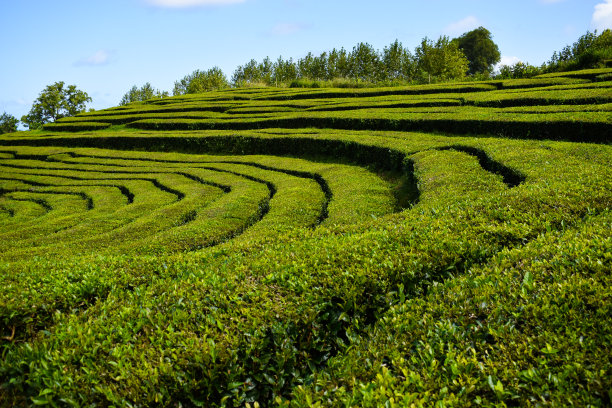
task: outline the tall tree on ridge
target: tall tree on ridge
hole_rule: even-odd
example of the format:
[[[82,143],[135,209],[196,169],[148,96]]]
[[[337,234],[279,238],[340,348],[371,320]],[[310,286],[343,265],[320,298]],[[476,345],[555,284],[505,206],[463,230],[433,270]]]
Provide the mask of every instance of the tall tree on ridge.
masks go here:
[[[35,129],[40,127],[46,123],[53,122],[63,117],[72,116],[85,111],[87,102],[93,101],[86,92],[77,89],[75,85],[70,85],[66,87],[64,82],[60,81],[46,87],[35,101],[29,113],[20,119],[30,129]]]
[[[483,26],[468,32],[453,40],[463,52],[469,61],[469,69],[468,73],[471,75],[478,74],[490,74],[493,70],[494,65],[500,61],[501,55],[498,46],[493,42],[491,33]]]

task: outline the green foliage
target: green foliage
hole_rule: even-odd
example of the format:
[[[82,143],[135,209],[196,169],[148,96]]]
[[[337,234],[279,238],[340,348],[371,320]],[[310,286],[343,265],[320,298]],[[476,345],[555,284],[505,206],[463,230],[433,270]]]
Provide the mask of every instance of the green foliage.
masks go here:
[[[415,54],[418,69],[422,71],[427,82],[462,79],[468,71],[468,61],[465,56],[456,43],[452,42],[445,36],[441,36],[435,43],[426,37],[422,41],[420,45],[415,50]]]
[[[143,86],[139,88],[135,85],[123,96],[120,105],[126,105],[133,102],[139,102],[146,101],[150,99],[169,97],[168,92],[154,89],[151,84],[147,82]]]
[[[43,124],[55,121],[61,118],[72,116],[85,111],[87,102],[91,102],[92,99],[84,92],[77,89],[75,85],[64,86],[64,82],[60,81],[46,87],[35,101],[29,113],[20,119],[29,129],[35,129],[40,128]]]
[[[384,70],[384,78],[387,80],[407,80],[415,77],[415,62],[413,57],[409,50],[405,49],[400,42],[397,40],[383,49],[381,58],[382,66]]]
[[[312,87],[314,83],[323,83],[328,82],[335,86],[342,81],[345,87],[359,87],[386,84],[404,84],[414,82],[429,82],[429,77],[423,78],[419,72],[419,67],[429,62],[420,61],[397,40],[381,51],[375,50],[369,43],[357,43],[349,53],[343,48],[322,52],[319,56],[309,53],[296,61],[292,59],[284,60],[280,56],[275,63],[266,57],[262,62],[252,60],[235,70],[231,81],[234,87],[249,86],[273,86]],[[456,49],[456,45],[449,44],[448,38],[442,38],[434,45],[430,45],[438,51],[428,51],[427,57],[435,60],[437,81],[442,81],[460,78],[465,75],[466,63],[460,56]],[[443,69],[440,64],[449,64]]]
[[[582,36],[571,46],[567,46],[558,52],[554,52],[550,60],[547,64],[547,72],[568,71],[591,68],[599,68],[604,66],[606,62],[612,59],[612,29],[605,29],[599,36],[597,32],[588,32]]]
[[[268,56],[260,62],[252,59],[247,63],[236,68],[230,81],[233,87],[291,86],[296,87],[325,87],[336,86],[341,83],[346,87],[372,87],[383,85],[397,86],[415,82],[426,83],[458,80],[468,74],[475,80],[488,79],[493,72],[494,67],[500,60],[500,51],[492,39],[492,34],[485,27],[480,27],[450,41],[444,35],[435,42],[425,37],[415,50],[414,55],[397,40],[379,52],[367,43],[359,43],[348,53],[344,48],[325,51],[317,56],[310,52],[298,60],[279,58],[273,62]],[[587,32],[572,47],[568,46],[558,53],[554,53],[550,61],[539,68],[523,62],[501,67],[500,79],[530,78],[542,73],[600,67],[612,61],[611,32],[608,28],[600,34]],[[175,84],[174,95],[203,92],[214,89],[221,89],[227,85],[225,78],[216,82],[206,79],[202,85],[195,86],[193,91],[188,91],[188,85],[193,78],[200,76],[205,77],[207,73],[196,71]]]
[[[490,74],[493,70],[494,65],[500,61],[501,55],[498,46],[493,42],[491,33],[485,27],[479,27],[453,40],[464,53],[469,62],[469,69],[468,73],[471,75],[482,74]]]
[[[39,131],[0,136],[0,406],[54,405],[91,406],[310,406],[355,407],[404,406],[609,406],[612,337],[611,258],[612,153],[609,136],[611,99],[608,68],[528,79],[363,89],[241,88],[155,99],[63,119]],[[113,130],[66,132],[99,124]],[[141,125],[158,131],[133,129]]]
[[[69,132],[74,132],[90,130],[99,130],[108,128],[112,124],[105,122],[75,121],[77,122],[66,122],[68,123],[61,122],[51,123],[43,125],[43,129],[47,130]]]
[[[270,85],[276,70],[271,61],[267,56],[261,63],[259,63],[253,59],[243,66],[238,67],[233,74],[232,81],[233,86],[238,87],[247,86]],[[289,67],[288,64],[293,64],[285,61],[279,68],[280,70],[290,72],[297,72],[297,66]]]
[[[444,404],[462,406],[502,404],[528,406],[535,401],[551,405],[607,405],[610,379],[601,380],[600,374],[609,373],[610,363],[584,351],[599,342],[600,350],[610,346],[610,300],[605,291],[611,281],[606,271],[612,267],[610,235],[604,232],[612,226],[610,212],[591,216],[574,228],[540,236],[523,247],[504,251],[484,265],[475,268],[463,276],[434,287],[426,296],[403,300],[399,292],[398,301],[362,339],[352,343],[352,350],[330,362],[329,367],[317,376],[315,384],[298,389],[291,406],[396,406]],[[587,328],[588,322],[600,322],[591,330]]]
[[[131,128],[151,130],[246,130],[270,127],[295,128],[307,127],[351,130],[424,131],[441,131],[453,134],[483,133],[508,137],[541,139],[545,138],[604,142],[609,139],[610,81],[594,81],[607,71],[581,72],[574,75],[528,79],[396,88],[336,89],[316,89],[322,83],[297,81],[299,86],[313,89],[274,89],[243,92],[234,89],[207,95],[168,100],[161,104],[154,102],[117,109],[104,110],[63,119],[56,124],[75,126],[73,130],[84,130],[75,125],[87,122],[127,125]],[[60,127],[53,125],[45,129],[69,130],[70,126]],[[334,98],[334,103],[326,103],[328,98]]]
[[[17,125],[19,122],[15,117],[5,112],[0,116],[0,134],[16,132],[17,130]]]
[[[350,56],[351,70],[351,77],[357,80],[373,82],[377,80],[382,71],[380,57],[374,48],[369,43],[358,43],[353,49]]]
[[[227,79],[221,69],[217,67],[214,67],[206,71],[197,70],[181,79],[180,81],[175,82],[173,93],[174,96],[181,95],[202,93],[215,90],[219,90],[227,87],[228,85]]]
[[[350,72],[351,63],[350,61],[351,57],[344,48],[337,50],[334,48],[328,53],[327,58],[327,68],[326,66],[327,78],[328,80],[332,80],[341,78],[345,79],[351,77]]]
[[[277,60],[274,65],[273,71],[273,80],[275,84],[284,83],[289,83],[297,79],[298,75],[298,70],[296,65],[291,58],[288,60],[283,60],[281,55]]]
[[[504,79],[516,79],[531,78],[541,74],[543,72],[538,68],[529,64],[519,61],[511,66],[503,65],[500,69],[500,73],[497,78]]]

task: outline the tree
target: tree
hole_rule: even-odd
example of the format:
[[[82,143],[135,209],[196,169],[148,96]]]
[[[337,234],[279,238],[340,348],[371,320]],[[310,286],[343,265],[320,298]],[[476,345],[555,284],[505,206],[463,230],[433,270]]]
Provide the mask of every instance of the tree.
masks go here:
[[[135,85],[124,95],[119,105],[126,105],[131,102],[144,101],[155,98],[162,98],[168,96],[168,92],[157,90],[153,88],[151,84],[147,81],[140,89]]]
[[[17,131],[17,125],[19,122],[15,117],[5,112],[0,116],[0,134],[15,132]]]
[[[225,88],[228,85],[226,76],[220,68],[215,66],[216,67],[211,68],[206,71],[195,71],[198,72],[189,83],[187,87],[187,94],[193,94],[206,92]]]
[[[277,87],[280,84],[289,82],[297,79],[298,74],[296,65],[291,58],[285,61],[281,55],[278,59],[274,65],[273,70],[273,80]]]
[[[350,55],[351,76],[356,80],[375,82],[380,77],[381,67],[380,58],[378,53],[369,43],[358,43],[353,49]]]
[[[468,70],[468,61],[463,52],[459,49],[457,44],[450,41],[447,36],[441,36],[435,43],[426,37],[422,40],[421,45],[415,49],[415,55],[417,62],[417,66],[423,73],[424,79],[426,78],[427,82],[431,83],[432,79],[445,80],[458,79],[463,78]]]
[[[501,55],[498,46],[493,42],[491,33],[485,27],[480,27],[469,32],[465,33],[452,41],[457,44],[458,48],[463,51],[469,62],[469,69],[468,73],[471,75],[478,74],[489,74],[493,71],[494,65],[500,61]]]
[[[382,64],[385,70],[384,75],[386,80],[400,80],[398,79],[409,80],[412,78],[414,69],[414,63],[413,58],[409,50],[405,49],[400,41],[396,40],[393,43],[383,49],[382,58]]]
[[[334,48],[329,53],[327,57],[326,72],[327,72],[328,80],[332,80],[338,78],[342,76],[340,72],[339,65],[340,55],[339,51]]]
[[[328,69],[333,70],[333,78],[348,78],[351,72],[350,59],[349,53],[342,47],[339,51],[333,50],[332,53],[336,52],[333,57],[330,55],[329,63],[334,65]]]
[[[261,82],[263,77],[260,67],[256,60],[252,59],[243,66],[238,66],[234,72],[232,78],[232,84],[237,87],[244,86],[248,84],[252,84]]]
[[[548,72],[575,70],[600,67],[605,65],[606,61],[612,60],[612,30],[607,29],[598,35],[596,30],[592,32],[587,31],[587,33],[579,38],[572,46],[567,46],[558,52],[554,52],[550,60],[547,64],[547,68]]]
[[[227,78],[221,69],[216,66],[206,71],[195,70],[193,73],[187,75],[179,81],[176,81],[174,86],[173,95],[179,95],[201,93],[224,88],[228,86]]]
[[[517,79],[526,78],[530,78],[540,74],[540,73],[537,67],[533,66],[528,63],[524,63],[520,61],[512,65],[511,68],[512,74],[512,78]]]
[[[52,122],[64,117],[72,116],[85,111],[87,102],[91,102],[92,100],[87,93],[77,89],[75,85],[70,85],[66,87],[64,82],[60,81],[46,87],[35,101],[29,113],[20,119],[29,129],[35,129],[40,127],[46,123]]]
[[[315,70],[315,59],[314,55],[309,51],[307,55],[299,59],[297,63],[299,76],[301,78],[307,78],[312,80],[317,79],[312,75]]]
[[[500,79],[516,79],[529,78],[533,77],[542,73],[540,68],[533,66],[528,63],[526,63],[519,61],[514,64],[510,66],[506,65],[502,65],[500,68],[500,72],[497,78]]]
[[[274,65],[270,58],[266,57],[258,66],[258,69],[261,74],[261,80],[266,84],[270,86],[273,82],[272,78],[274,73]]]

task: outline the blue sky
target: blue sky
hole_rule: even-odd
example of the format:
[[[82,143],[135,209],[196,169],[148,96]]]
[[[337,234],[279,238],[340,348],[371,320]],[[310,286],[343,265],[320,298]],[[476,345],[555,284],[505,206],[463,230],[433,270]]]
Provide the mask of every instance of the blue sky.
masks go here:
[[[344,47],[349,50],[358,42],[367,42],[380,49],[397,39],[412,51],[424,36],[435,39],[442,35],[454,37],[481,25],[491,31],[505,62],[521,60],[537,66],[549,59],[553,52],[574,41],[588,30],[612,28],[612,0],[323,0],[0,0],[0,99],[0,113],[5,111],[19,118],[29,110],[34,100],[45,86],[60,80],[75,85],[93,98],[92,107],[98,109],[117,105],[125,92],[132,86],[149,82],[156,88],[171,91],[175,81],[195,70],[219,66],[230,79],[235,68],[253,58],[260,60],[266,56],[275,59],[279,56],[298,58],[310,51],[317,53],[333,48]]]

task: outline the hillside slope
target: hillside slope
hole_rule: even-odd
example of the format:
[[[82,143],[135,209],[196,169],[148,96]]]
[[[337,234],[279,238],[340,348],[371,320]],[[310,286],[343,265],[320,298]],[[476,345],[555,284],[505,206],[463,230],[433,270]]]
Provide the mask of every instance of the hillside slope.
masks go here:
[[[551,75],[535,79],[375,89],[238,89],[152,100],[66,118],[37,131],[0,136],[0,379],[0,405],[196,406],[376,406],[579,405],[605,406],[611,404],[612,271],[612,83],[609,69]]]

